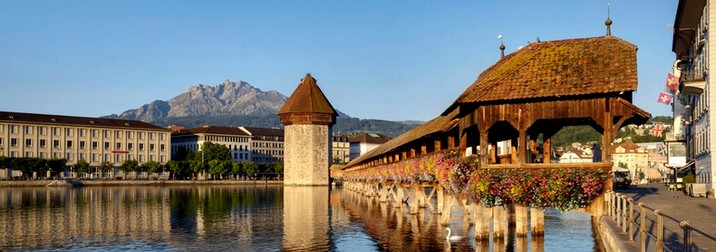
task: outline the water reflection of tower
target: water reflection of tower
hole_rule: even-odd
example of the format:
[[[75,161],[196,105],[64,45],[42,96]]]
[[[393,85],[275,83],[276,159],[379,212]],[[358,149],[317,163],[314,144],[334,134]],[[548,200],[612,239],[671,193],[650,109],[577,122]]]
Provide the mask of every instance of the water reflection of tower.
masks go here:
[[[329,232],[329,187],[303,187],[293,186],[291,187],[284,187],[284,196],[283,225],[284,229],[283,242],[283,249],[288,250],[313,250],[322,246],[326,246],[330,243]]]

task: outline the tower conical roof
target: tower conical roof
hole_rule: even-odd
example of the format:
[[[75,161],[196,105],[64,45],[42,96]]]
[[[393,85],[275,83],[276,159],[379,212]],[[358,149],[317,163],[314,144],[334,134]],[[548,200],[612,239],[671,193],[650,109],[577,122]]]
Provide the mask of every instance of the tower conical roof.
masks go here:
[[[283,107],[278,112],[279,115],[289,113],[320,113],[337,115],[337,113],[323,93],[316,83],[316,80],[308,73],[301,81],[299,85],[287,100]]]
[[[323,93],[316,83],[316,81],[310,74],[306,74],[299,85],[287,100],[283,107],[279,110],[278,114],[281,118],[281,122],[285,125],[296,124],[328,124],[332,125],[335,121],[335,118],[338,114]]]

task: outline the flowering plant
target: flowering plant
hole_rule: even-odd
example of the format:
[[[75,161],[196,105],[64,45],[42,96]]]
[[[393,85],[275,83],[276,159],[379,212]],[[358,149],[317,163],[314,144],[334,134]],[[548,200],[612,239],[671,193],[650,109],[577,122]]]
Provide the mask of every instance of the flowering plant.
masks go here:
[[[609,176],[609,172],[599,169],[570,168],[566,169],[481,169],[471,175],[469,185],[468,194],[475,202],[479,202],[488,207],[498,206],[510,204],[518,204],[538,208],[553,207],[563,211],[585,207],[602,191],[604,183]]]

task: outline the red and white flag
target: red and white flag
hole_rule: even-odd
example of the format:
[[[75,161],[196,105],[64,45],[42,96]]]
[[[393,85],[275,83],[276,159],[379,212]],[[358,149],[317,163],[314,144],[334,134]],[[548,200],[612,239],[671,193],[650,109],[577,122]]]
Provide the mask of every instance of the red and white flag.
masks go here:
[[[672,99],[673,95],[663,91],[661,91],[658,100],[658,102],[664,104],[669,105]]]
[[[666,86],[667,89],[674,90],[678,88],[679,82],[679,78],[673,74],[672,73],[668,73],[667,77]]]
[[[662,124],[657,124],[659,123],[655,124],[651,130],[652,135],[657,137],[661,137],[664,130],[662,126]]]

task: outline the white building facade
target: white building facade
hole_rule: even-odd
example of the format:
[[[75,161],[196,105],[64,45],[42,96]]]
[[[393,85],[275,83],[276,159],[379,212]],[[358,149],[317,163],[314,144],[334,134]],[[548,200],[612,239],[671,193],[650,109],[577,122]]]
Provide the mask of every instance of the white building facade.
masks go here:
[[[685,141],[687,165],[684,169],[693,169],[696,176],[696,182],[706,184],[712,198],[714,194],[714,162],[711,150],[715,149],[716,135],[711,134],[716,126],[716,118],[710,116],[710,108],[716,107],[712,98],[715,91],[710,84],[710,78],[707,69],[716,69],[715,60],[711,60],[710,48],[713,41],[709,39],[711,29],[708,29],[708,24],[716,24],[716,6],[709,1],[680,0],[678,6],[674,24],[674,32],[672,50],[676,56],[676,60],[674,64],[674,74],[679,76],[680,82],[673,99],[674,127],[674,135],[666,140]]]

